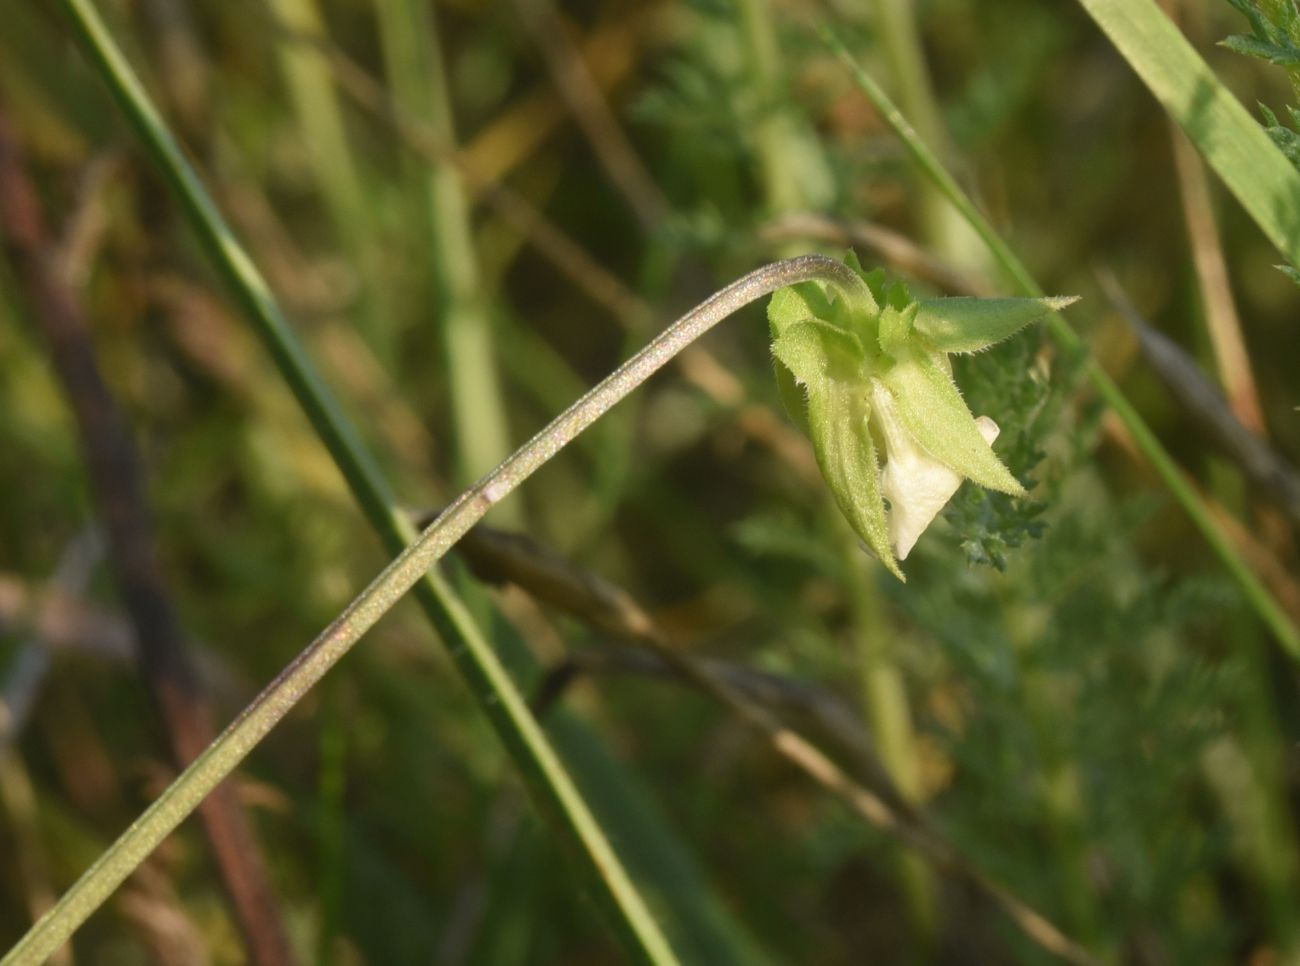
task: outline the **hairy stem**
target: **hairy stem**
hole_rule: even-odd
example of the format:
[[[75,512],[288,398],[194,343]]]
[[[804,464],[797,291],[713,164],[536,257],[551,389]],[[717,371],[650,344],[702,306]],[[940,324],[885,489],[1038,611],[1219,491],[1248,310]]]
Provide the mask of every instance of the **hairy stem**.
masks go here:
[[[582,397],[501,464],[462,494],[329,625],[161,795],[4,958],[3,966],[43,962],[202,801],[236,767],[325,673],[491,508],[576,437],[698,337],[741,308],[783,287],[816,279],[832,285],[851,301],[871,296],[862,279],[849,267],[824,256],[809,255],[773,263],[750,273],[715,294],[668,327],[646,347]]]

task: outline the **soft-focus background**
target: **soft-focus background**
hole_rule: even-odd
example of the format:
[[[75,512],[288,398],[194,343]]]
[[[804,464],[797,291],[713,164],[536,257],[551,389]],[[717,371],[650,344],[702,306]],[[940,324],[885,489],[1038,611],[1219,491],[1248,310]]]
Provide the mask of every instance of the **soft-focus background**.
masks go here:
[[[1010,291],[971,231],[942,206],[816,29],[830,25],[939,152],[1048,291],[1086,297],[1067,316],[1235,532],[1244,554],[1293,608],[1298,597],[1294,523],[1213,446],[1204,423],[1166,388],[1099,278],[1210,373],[1218,372],[1206,319],[1236,310],[1257,389],[1236,411],[1258,413],[1278,452],[1300,457],[1300,289],[1273,266],[1281,259],[1190,151],[1129,68],[1075,4],[1032,0],[796,3],[780,0],[100,0],[101,11],[413,515],[442,505],[672,318],[742,272],[781,255],[852,248],[929,294]],[[908,560],[905,587],[859,550],[776,399],[762,308],[751,307],[625,403],[487,518],[573,564],[632,595],[670,646],[715,663],[880,793],[912,803],[959,855],[1103,958],[1139,963],[1286,962],[1300,955],[1295,674],[1214,557],[1082,378],[1082,365],[1035,330],[957,367],[968,403],[1003,424],[999,452],[1034,489],[1020,503],[965,488]],[[139,448],[163,581],[219,723],[227,722],[386,562],[322,445],[52,4],[11,0],[0,15],[0,105],[43,203],[51,241],[91,328],[97,362]],[[457,557],[445,571],[540,712],[589,801],[690,963],[1053,962],[965,876],[929,864],[859,817],[629,635],[548,603],[515,583],[483,582]],[[328,963],[609,963],[622,957],[570,847],[533,803],[420,612],[401,604],[254,753],[237,779],[285,929],[301,960]],[[98,516],[71,410],[14,265],[0,260],[0,941],[6,949],[175,774],[160,718],[132,658],[132,631],[94,537]],[[197,821],[189,821],[79,934],[64,963],[237,962],[247,957]],[[1281,70],[1214,45],[1246,24],[1227,2],[1170,3],[1190,40],[1244,103],[1282,109],[1294,97]],[[1221,248],[1228,275],[1206,269]]]

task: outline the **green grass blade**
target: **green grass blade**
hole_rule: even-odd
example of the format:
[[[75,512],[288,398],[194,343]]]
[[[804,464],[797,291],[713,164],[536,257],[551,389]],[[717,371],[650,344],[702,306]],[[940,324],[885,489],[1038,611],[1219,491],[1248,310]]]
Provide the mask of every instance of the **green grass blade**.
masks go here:
[[[61,0],[74,30],[114,97],[182,203],[183,210],[270,349],[276,363],[344,475],[355,496],[389,552],[401,553],[415,535],[412,527],[404,520],[375,464],[303,350],[257,269],[232,233],[99,16],[91,0]],[[630,954],[640,962],[669,963],[677,961],[646,903],[499,659],[461,604],[435,573],[426,573],[415,586],[416,596],[448,648],[479,704],[545,809],[575,839],[593,882]],[[206,793],[201,780],[180,791],[174,784],[59,902],[5,958],[4,963],[38,963],[61,945]],[[208,767],[226,774],[278,720],[273,710],[261,721],[243,717],[232,727],[237,737],[205,752],[185,774]]]
[[[1290,658],[1300,662],[1300,630],[1252,571],[1214,519],[1195,489],[1117,384],[1092,358],[1086,365],[1087,378],[1131,434],[1134,441],[1239,586],[1244,597]],[[902,142],[911,157],[966,218],[1010,279],[1028,296],[1045,297],[1045,293],[1010,246],[1005,242],[882,90],[835,37],[826,32],[825,39],[851,71],[858,84]],[[1054,339],[1067,350],[1078,351],[1086,349],[1082,339],[1059,313],[1052,313],[1045,321]],[[1149,0],[1118,0],[1100,5],[1128,8],[1128,4],[1146,4]],[[1280,157],[1261,131],[1269,154]],[[1099,0],[1079,0],[1088,5]]]
[[[375,243],[375,218],[367,201],[326,56],[296,38],[280,38],[275,47],[305,150],[305,158],[312,171],[333,228],[334,237],[354,263],[359,280],[360,296],[357,315],[364,335],[380,360],[390,367],[396,355],[396,338],[382,277],[384,265],[381,248]],[[271,0],[271,12],[281,25],[297,34],[314,37],[323,36],[324,22],[316,0]]]
[[[1293,265],[1300,265],[1300,173],[1280,152],[1263,129],[1217,77],[1171,21],[1152,0],[1078,0],[1173,119],[1184,129],[1194,144],[1264,234]]]
[[[483,289],[470,219],[470,203],[459,171],[449,160],[430,160],[419,172],[429,239],[430,268],[438,288],[434,300],[447,356],[446,376],[452,409],[458,485],[467,485],[488,471],[511,451],[497,363],[489,301]],[[376,0],[386,65],[397,108],[407,116],[424,119],[441,145],[455,145],[456,139],[436,12],[426,0]],[[517,510],[504,507],[507,522],[522,522],[511,517]]]

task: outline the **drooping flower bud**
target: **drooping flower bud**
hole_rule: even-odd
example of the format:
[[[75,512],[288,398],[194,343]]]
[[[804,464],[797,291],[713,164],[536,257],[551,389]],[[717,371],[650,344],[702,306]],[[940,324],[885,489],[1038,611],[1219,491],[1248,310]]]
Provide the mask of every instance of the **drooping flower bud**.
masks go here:
[[[776,292],[768,308],[779,387],[786,409],[812,440],[817,461],[839,507],[867,547],[900,579],[905,579],[898,565],[965,479],[1017,496],[1024,489],[990,449],[999,431],[992,418],[972,416],[952,379],[948,354],[978,351],[1006,338],[1030,322],[1075,301],[1071,298],[1013,299],[956,298],[915,301],[901,282],[885,287],[883,272],[864,273],[851,252],[845,261],[865,279],[875,301],[862,297],[849,304],[821,283],[806,283]],[[883,465],[877,454],[876,440],[883,442]]]

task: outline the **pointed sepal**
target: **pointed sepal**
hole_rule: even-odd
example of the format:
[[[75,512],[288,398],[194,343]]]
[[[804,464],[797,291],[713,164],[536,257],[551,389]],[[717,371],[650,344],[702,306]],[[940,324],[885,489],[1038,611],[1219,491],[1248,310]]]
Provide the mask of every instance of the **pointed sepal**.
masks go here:
[[[892,301],[880,313],[877,338],[880,349],[886,356],[895,357],[905,352],[913,336],[913,330],[919,307],[915,301],[899,309]]]
[[[901,581],[906,581],[893,552],[881,486],[881,477],[874,444],[869,427],[870,407],[865,386],[830,381],[816,389],[809,387],[808,402],[808,420],[816,458],[822,474],[844,516],[869,550]]]
[[[773,356],[793,374],[796,381],[809,389],[825,380],[848,382],[859,384],[864,383],[863,370],[865,354],[858,336],[818,319],[809,319],[788,325],[772,344]]]
[[[940,352],[968,353],[989,347],[1012,335],[1023,327],[1053,311],[1058,311],[1077,301],[1078,297],[1016,298],[989,299],[964,297],[921,300],[915,321],[915,329]]]
[[[960,475],[988,488],[1016,495],[1024,494],[1023,487],[999,460],[982,434],[953,381],[934,358],[925,353],[915,352],[908,358],[900,361],[881,377],[893,395],[900,420],[917,443],[936,460],[948,466]]]
[[[824,319],[831,313],[830,300],[821,286],[814,282],[806,282],[777,291],[768,302],[767,313],[772,340],[776,342],[790,326],[816,319]],[[794,375],[782,361],[774,356],[774,371],[779,396],[788,416],[805,436],[810,435],[805,409],[805,397]]]
[[[934,459],[917,444],[895,415],[892,397],[887,389],[879,388],[873,395],[876,413],[886,439],[888,457],[881,475],[882,495],[889,503],[888,519],[890,544],[898,559],[906,560],[917,541],[956,492],[963,478],[948,466]],[[982,415],[974,421],[980,434],[990,445],[996,438],[1000,430],[995,422]]]
[[[806,423],[820,470],[842,513],[865,544],[900,579],[904,579],[891,550],[886,512],[880,488],[880,471],[869,427],[869,381],[864,377],[865,351],[855,334],[814,319],[789,324],[773,344],[773,353],[779,365],[785,368],[804,390]]]
[[[792,324],[813,319],[829,320],[832,314],[831,301],[821,285],[816,282],[804,282],[781,289],[774,293],[768,303],[767,314],[772,337],[777,338]]]

